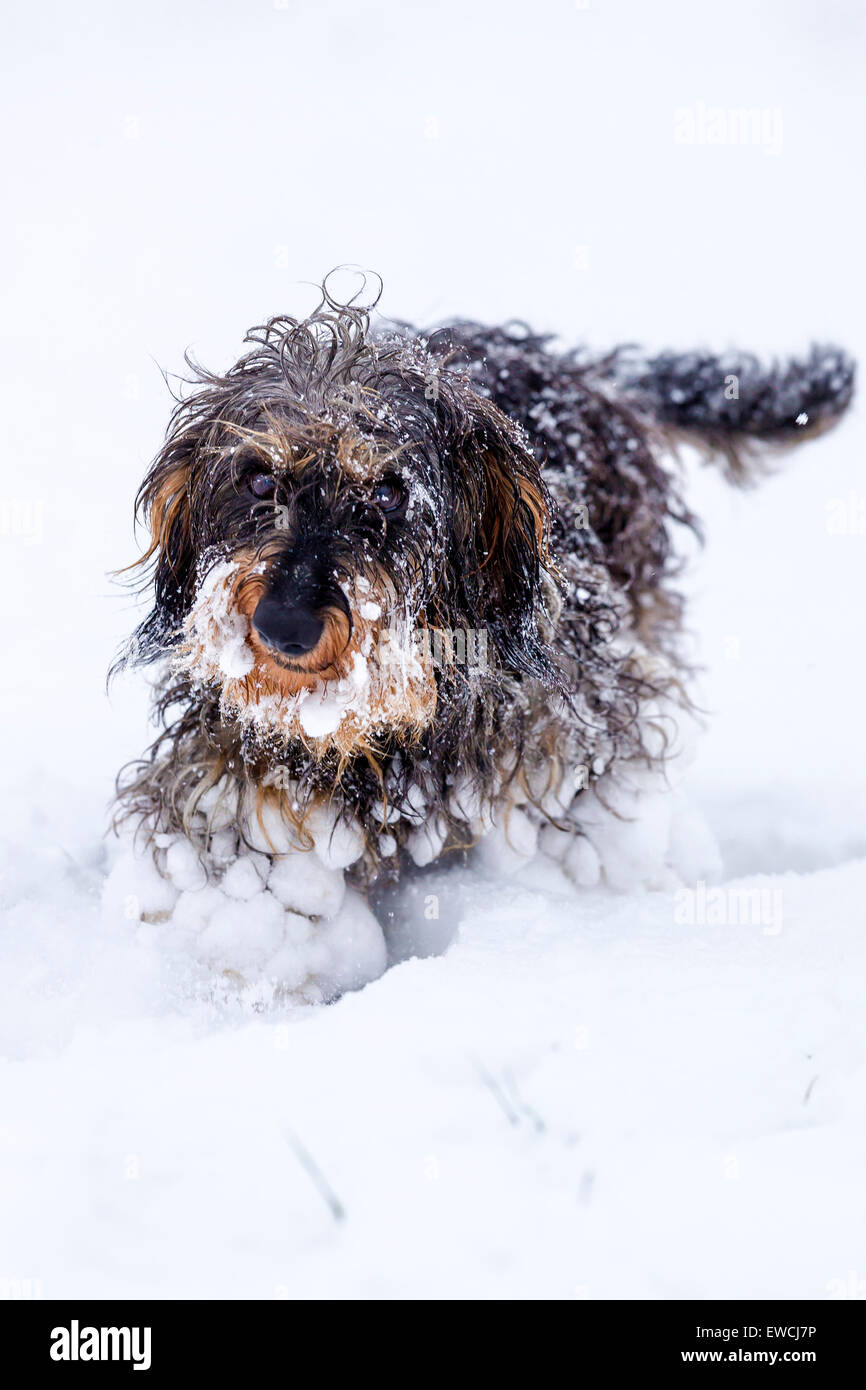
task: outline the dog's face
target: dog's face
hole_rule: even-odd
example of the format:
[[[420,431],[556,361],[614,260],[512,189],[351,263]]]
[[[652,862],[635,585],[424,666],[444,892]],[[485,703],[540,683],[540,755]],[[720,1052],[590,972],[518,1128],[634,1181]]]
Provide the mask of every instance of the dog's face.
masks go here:
[[[271,733],[302,739],[316,752],[335,747],[346,756],[388,738],[413,737],[435,718],[438,679],[424,635],[430,630],[485,630],[492,659],[518,671],[541,674],[545,663],[535,617],[546,556],[547,505],[537,463],[518,428],[413,340],[370,341],[366,316],[352,309],[322,312],[303,323],[277,319],[249,336],[254,349],[223,378],[200,374],[199,389],[176,409],[165,445],[143,485],[139,499],[151,525],[156,606],[137,635],[144,660],[173,647],[177,661],[199,683],[220,688],[225,712]]]

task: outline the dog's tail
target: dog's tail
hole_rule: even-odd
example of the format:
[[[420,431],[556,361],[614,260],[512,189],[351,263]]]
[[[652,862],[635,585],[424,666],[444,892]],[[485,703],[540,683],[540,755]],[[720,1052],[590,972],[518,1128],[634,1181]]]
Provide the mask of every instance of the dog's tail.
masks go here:
[[[848,407],[854,394],[855,364],[845,352],[833,346],[813,346],[807,357],[766,366],[752,356],[733,353],[718,355],[701,352],[678,354],[667,352],[651,358],[637,358],[630,349],[617,354],[611,367],[618,389],[658,423],[672,444],[680,440],[699,444],[721,458],[732,481],[743,484],[762,470],[754,463],[758,446],[785,446],[831,429]]]

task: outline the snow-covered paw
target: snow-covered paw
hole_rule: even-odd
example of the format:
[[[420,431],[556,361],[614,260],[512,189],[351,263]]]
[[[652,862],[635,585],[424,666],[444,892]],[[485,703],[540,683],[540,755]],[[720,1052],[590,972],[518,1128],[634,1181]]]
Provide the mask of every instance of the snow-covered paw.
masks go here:
[[[540,838],[540,850],[558,862],[577,887],[592,887],[602,883],[622,893],[637,889],[664,890],[701,879],[714,882],[721,874],[721,859],[712,833],[703,815],[691,804],[681,788],[672,788],[655,772],[630,772],[627,780],[608,780],[601,788],[583,791],[570,813],[576,829],[544,828]]]
[[[342,870],[334,865],[353,852],[345,835],[335,840],[322,834],[322,852],[293,850],[278,856],[239,846],[229,861],[206,872],[194,847],[181,836],[165,836],[157,847],[158,864],[149,850],[138,852],[130,841],[123,846],[105,885],[103,904],[106,920],[113,925],[132,926],[168,954],[183,956],[204,971],[277,998],[291,996],[313,1003],[359,987],[378,977],[386,967],[386,946],[381,928],[360,893],[346,887]]]
[[[478,846],[477,860],[490,874],[511,876],[531,862],[535,855],[538,845],[538,827],[525,810],[517,806],[497,811],[495,820],[487,829]]]
[[[615,890],[625,892],[636,888],[665,889],[672,887],[676,881],[675,871],[669,861],[672,813],[672,793],[647,786],[636,788],[633,784],[627,787],[609,785],[604,788],[603,800],[593,788],[584,793],[577,811],[580,830],[585,838],[598,861],[600,879]]]

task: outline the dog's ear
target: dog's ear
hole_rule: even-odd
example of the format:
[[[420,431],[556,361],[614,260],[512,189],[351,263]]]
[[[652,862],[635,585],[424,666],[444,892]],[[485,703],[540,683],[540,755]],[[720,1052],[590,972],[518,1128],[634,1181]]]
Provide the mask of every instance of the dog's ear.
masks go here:
[[[558,577],[549,555],[550,504],[539,465],[522,430],[492,403],[465,387],[453,451],[454,471],[455,552],[452,561],[453,580],[458,590],[458,602],[477,626],[486,628],[504,665],[558,687],[561,677],[545,647],[540,627],[545,625],[542,586],[545,575],[558,585]]]
[[[149,575],[153,591],[153,606],[150,613],[135,631],[119,664],[145,664],[157,658],[175,640],[192,599],[195,580],[195,557],[191,533],[191,483],[194,442],[183,434],[169,438],[152,465],[139,490],[136,500],[136,517],[148,527],[149,541],[142,557],[129,569]]]

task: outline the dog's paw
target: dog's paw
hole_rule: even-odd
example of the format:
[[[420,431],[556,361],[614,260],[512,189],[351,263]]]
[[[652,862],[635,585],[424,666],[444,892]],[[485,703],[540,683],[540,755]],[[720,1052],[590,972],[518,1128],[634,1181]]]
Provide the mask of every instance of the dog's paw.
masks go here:
[[[720,882],[723,875],[723,863],[717,839],[703,812],[693,803],[681,787],[673,792],[673,808],[670,831],[669,858],[679,878],[685,883],[694,883],[701,880],[710,883]]]
[[[551,826],[542,831],[540,846],[542,851],[557,861],[576,886],[592,887],[602,883],[622,893],[640,888],[665,890],[700,879],[712,882],[720,876],[721,864],[716,842],[703,815],[693,806],[680,788],[672,788],[657,774],[631,772],[627,780],[608,781],[598,789],[583,791],[570,812],[576,828],[573,832]]]
[[[536,853],[539,833],[537,825],[526,811],[517,805],[497,812],[477,845],[476,860],[483,869],[495,876],[511,876],[532,861]]]
[[[159,846],[159,865],[150,852],[138,853],[131,841],[123,847],[105,884],[102,912],[111,925],[133,926],[142,941],[150,942],[174,957],[184,957],[197,971],[261,996],[317,1002],[361,986],[378,977],[386,967],[386,948],[382,929],[360,893],[346,887],[342,871],[323,863],[314,851],[271,856],[255,851],[237,853],[217,870],[206,872],[192,844],[176,835]]]

